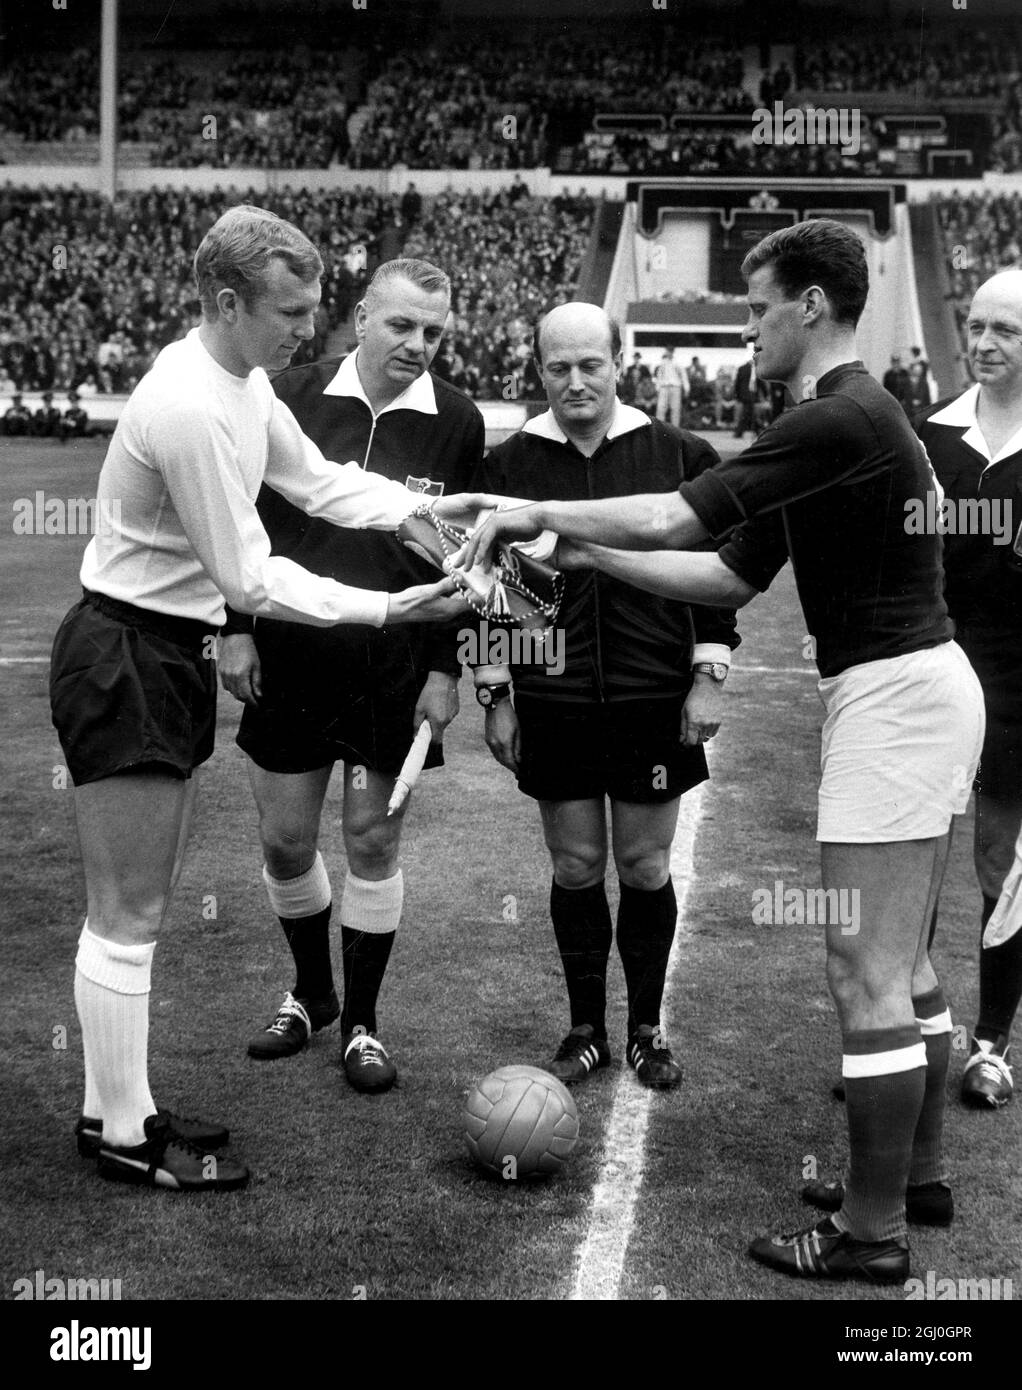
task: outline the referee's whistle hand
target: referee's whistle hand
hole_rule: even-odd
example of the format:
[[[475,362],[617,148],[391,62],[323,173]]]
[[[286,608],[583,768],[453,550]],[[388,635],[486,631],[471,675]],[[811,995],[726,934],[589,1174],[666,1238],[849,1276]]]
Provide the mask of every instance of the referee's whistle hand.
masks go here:
[[[261,667],[254,639],[249,634],[240,633],[221,637],[219,642],[218,669],[221,683],[226,691],[240,701],[250,705],[256,705],[262,694]]]

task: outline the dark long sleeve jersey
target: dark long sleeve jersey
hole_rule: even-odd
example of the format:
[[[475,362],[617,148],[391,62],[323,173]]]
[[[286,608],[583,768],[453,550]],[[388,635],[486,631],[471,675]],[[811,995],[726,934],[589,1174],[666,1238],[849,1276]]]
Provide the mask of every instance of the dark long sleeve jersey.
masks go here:
[[[564,599],[556,627],[564,630],[564,671],[554,675],[541,665],[513,665],[515,691],[548,698],[578,702],[609,701],[684,695],[690,687],[693,642],[719,643],[733,650],[740,642],[733,610],[697,607],[646,593],[617,579],[590,570],[566,573]],[[608,436],[588,460],[563,434],[548,411],[530,422],[522,431],[491,451],[476,475],[479,489],[532,500],[578,500],[674,490],[682,477],[694,478],[717,461],[716,451],[695,435],[649,419],[640,411],[619,403]]]
[[[753,587],[764,591],[790,557],[821,675],[828,678],[855,664],[897,656],[948,641],[954,632],[942,594],[941,536],[933,531],[919,533],[909,522],[937,486],[931,465],[902,408],[865,370],[861,362],[846,363],[825,374],[817,384],[817,396],[786,411],[742,454],[681,485],[680,491],[713,537],[729,536],[718,553],[725,564]]]

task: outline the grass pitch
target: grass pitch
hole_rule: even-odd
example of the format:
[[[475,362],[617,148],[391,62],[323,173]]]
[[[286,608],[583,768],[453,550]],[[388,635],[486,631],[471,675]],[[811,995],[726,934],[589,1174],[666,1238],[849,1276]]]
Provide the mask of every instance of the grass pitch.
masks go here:
[[[583,1136],[565,1171],[550,1183],[499,1183],[472,1170],[460,1139],[460,1102],[473,1079],[509,1061],[543,1064],[568,1025],[563,985],[547,913],[549,870],[536,810],[482,745],[482,718],[465,683],[460,717],[447,736],[447,769],[424,776],[405,824],[406,911],[381,1000],[381,1032],[400,1069],[400,1087],[386,1097],[359,1097],[344,1084],[335,1028],[295,1059],[266,1065],[246,1058],[247,1036],[270,1019],[291,978],[287,948],[267,905],[243,756],[233,743],[238,706],[221,692],[217,754],[206,768],[190,858],[155,962],[150,1053],[153,1090],[161,1103],[227,1122],[254,1175],[247,1192],[184,1198],[106,1185],[75,1155],[71,1130],[81,1099],[80,1037],[72,999],[73,957],[84,904],[70,792],[61,786],[62,757],[48,717],[46,659],[55,625],[75,597],[83,536],[15,535],[7,523],[0,534],[0,576],[9,599],[2,622],[3,928],[6,1053],[2,1078],[5,1198],[0,1298],[24,1275],[120,1279],[124,1299],[563,1299],[570,1289],[604,1155],[605,1124],[624,1049],[623,981],[615,958],[611,970],[613,1067],[576,1091]],[[745,1243],[761,1230],[803,1224],[797,1193],[804,1170],[839,1175],[844,1153],[843,1114],[828,1093],[839,1066],[838,1031],[825,985],[819,928],[753,925],[752,892],[775,884],[810,887],[819,884],[814,815],[821,710],[790,573],[748,608],[694,853],[696,868],[666,1022],[686,1079],[679,1092],[653,1098],[643,1181],[621,1283],[625,1299],[903,1300],[905,1291],[808,1285],[775,1277],[746,1259]],[[951,1233],[915,1233],[913,1274],[1022,1281],[1018,1234],[1021,1105],[992,1116],[964,1111],[952,1097],[946,1129],[960,1215]],[[952,852],[936,954],[958,1023],[974,1022],[978,906],[967,817]],[[0,444],[2,516],[38,489],[60,499],[93,494],[103,445]],[[327,804],[322,849],[337,892],[344,875],[336,798]],[[954,1053],[953,1089],[966,1054]]]

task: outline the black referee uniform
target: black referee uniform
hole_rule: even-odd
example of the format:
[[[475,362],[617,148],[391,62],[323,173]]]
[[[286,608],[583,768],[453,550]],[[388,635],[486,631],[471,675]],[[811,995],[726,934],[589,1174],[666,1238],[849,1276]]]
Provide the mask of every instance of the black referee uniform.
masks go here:
[[[991,460],[984,441],[974,435],[977,386],[957,398],[939,402],[915,421],[956,524],[944,534],[945,599],[956,628],[956,638],[978,675],[985,699],[987,722],[976,786],[976,865],[982,896],[981,932],[995,909],[1004,877],[1011,868],[1022,815],[1022,449]],[[1022,932],[994,947],[979,950],[979,1009],[972,1052],[983,1041],[1005,1058],[1012,1026],[1022,995]],[[963,1081],[963,1100],[985,1108],[990,1102],[980,1073],[967,1068]],[[968,530],[958,520],[969,521],[962,504],[975,508],[979,524]]]
[[[643,803],[672,800],[707,778],[703,746],[687,747],[678,742],[681,708],[692,686],[691,660],[694,642],[721,644],[733,650],[740,643],[733,610],[698,607],[653,595],[595,571],[568,571],[558,625],[564,632],[564,670],[556,675],[543,665],[513,666],[516,711],[522,730],[520,789],[538,800],[555,801],[604,797]],[[476,478],[481,490],[533,500],[554,499],[570,501],[669,491],[717,463],[716,451],[695,435],[618,404],[617,426],[589,459],[563,437],[549,411],[489,453]],[[666,775],[652,784],[650,768],[663,765]]]
[[[304,773],[337,761],[356,763],[385,774],[397,774],[413,736],[412,716],[422,686],[431,670],[458,676],[456,627],[412,623],[381,629],[352,624],[321,628],[260,618],[253,628],[262,670],[263,694],[258,706],[245,707],[236,741],[262,769],[278,773]],[[274,379],[273,387],[326,457],[341,463],[353,460],[428,497],[466,491],[483,454],[485,431],[479,410],[464,394],[427,372],[435,413],[416,408],[387,408],[374,418],[366,400],[352,394],[335,394],[340,357],[286,370]],[[273,550],[314,573],[365,589],[396,592],[412,585],[435,583],[435,569],[388,534],[336,527],[308,517],[265,485],[256,503]],[[229,609],[224,634],[253,631],[252,618]],[[426,767],[443,763],[442,748],[432,745]],[[419,378],[417,399],[424,397]]]

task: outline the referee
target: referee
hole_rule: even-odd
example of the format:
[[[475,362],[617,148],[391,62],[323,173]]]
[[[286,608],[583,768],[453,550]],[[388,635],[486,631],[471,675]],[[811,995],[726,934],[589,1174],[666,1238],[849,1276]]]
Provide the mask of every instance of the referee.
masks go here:
[[[987,724],[976,788],[974,864],[982,898],[981,934],[992,914],[1013,861],[1022,821],[1022,270],[1008,270],[995,275],[978,288],[967,318],[968,352],[976,384],[953,400],[939,402],[915,423],[957,524],[944,537],[946,598],[959,642],[976,671],[985,696]],[[979,1014],[961,1084],[962,1101],[974,1109],[996,1109],[1008,1103],[1014,1091],[1008,1039],[1022,993],[1022,931],[979,953]],[[979,523],[960,525],[970,511]]]
[[[832,1213],[804,1231],[759,1238],[749,1247],[752,1257],[784,1273],[803,1277],[902,1282],[910,1269],[905,1217],[921,1224],[949,1225],[953,1210],[941,1146],[952,1019],[928,956],[925,930],[939,889],[952,816],[964,812],[982,741],[984,716],[980,685],[953,635],[942,593],[941,540],[936,532],[908,534],[907,505],[926,501],[937,489],[931,466],[900,405],[871,378],[856,355],[855,328],[868,294],[868,271],[860,239],[836,221],[817,219],[777,231],[756,245],[742,264],[748,283],[749,320],[742,336],[754,346],[759,377],[785,383],[797,404],[773,422],[750,449],[668,494],[581,503],[543,503],[494,515],[470,542],[464,562],[488,558],[498,538],[530,538],[546,527],[577,541],[655,551],[653,556],[561,546],[557,564],[587,563],[628,582],[692,602],[745,604],[791,560],[809,632],[815,637],[825,710],[818,822],[824,888],[858,895],[858,930],[826,925],[828,979],[841,1023],[850,1151],[847,1183],[814,1184],[802,1195]],[[717,554],[678,554],[709,536],[728,538]]]
[[[185,850],[197,783],[193,773],[214,751],[216,685],[211,637],[224,618],[223,594],[242,610],[321,625],[353,621],[372,626],[453,617],[464,605],[444,596],[448,581],[391,594],[354,589],[272,555],[254,503],[264,476],[297,506],[339,524],[395,529],[415,505],[406,488],[353,466],[329,465],[271,390],[265,369],[281,369],[312,332],[323,267],[315,248],[296,228],[262,209],[241,205],[224,214],[202,240],[193,266],[202,308],[202,325],[162,351],[125,406],[101,470],[96,504],[103,522],[85,552],[81,570],[84,597],[66,616],[55,637],[50,674],[51,712],[72,779],[89,908],[76,959],[75,993],[85,1060],[85,1100],[75,1133],[80,1154],[97,1159],[99,1175],[112,1180],[191,1192],[243,1187],[249,1177],[244,1164],[208,1153],[229,1140],[224,1126],[184,1119],[154,1104],[148,1081],[148,1008],[153,954]]]
[[[537,801],[553,871],[549,908],[567,988],[571,1026],[546,1069],[566,1083],[582,1082],[612,1060],[606,1026],[606,975],[614,932],[604,884],[610,843],[621,891],[615,931],[628,994],[627,1059],[642,1086],[670,1090],[682,1080],[660,1020],[665,979],[678,913],[669,863],[682,795],[708,778],[703,743],[719,730],[723,686],[738,639],[733,614],[658,598],[602,574],[576,573],[568,576],[556,631],[564,641],[559,670],[539,665],[476,669],[477,698],[486,708],[486,741],[497,760],[516,774],[520,790]],[[575,302],[552,309],[536,327],[533,352],[551,408],[489,454],[479,474],[479,486],[494,493],[539,498],[609,497],[675,486],[716,463],[715,451],[699,438],[620,402],[614,393],[621,352],[618,326],[598,306]]]
[[[237,740],[248,756],[251,786],[258,806],[266,889],[295,961],[295,980],[271,1022],[249,1041],[249,1056],[267,1061],[292,1055],[341,1014],[342,1054],[346,1078],[358,1091],[381,1092],[394,1084],[397,1070],[376,1033],[378,997],[402,913],[404,881],[398,855],[404,811],[386,814],[396,775],[420,724],[428,719],[433,737],[426,767],[442,765],[442,732],[458,712],[458,637],[451,625],[376,629],[359,624],[319,632],[293,622],[249,617],[229,610],[219,666],[224,687],[246,703]],[[442,340],[450,305],[450,280],[444,272],[424,260],[398,259],[380,265],[354,313],[358,347],[348,356],[290,369],[274,379],[274,389],[325,455],[385,474],[420,500],[465,491],[484,452],[484,423],[476,405],[428,370]],[[272,487],[264,487],[256,504],[275,551],[312,571],[361,588],[382,591],[430,581],[436,571],[390,536],[334,528],[310,519]],[[340,907],[344,1010],[335,993],[330,950],[331,886],[318,846],[321,812],[334,765],[341,762],[344,775],[342,830],[348,866]]]

